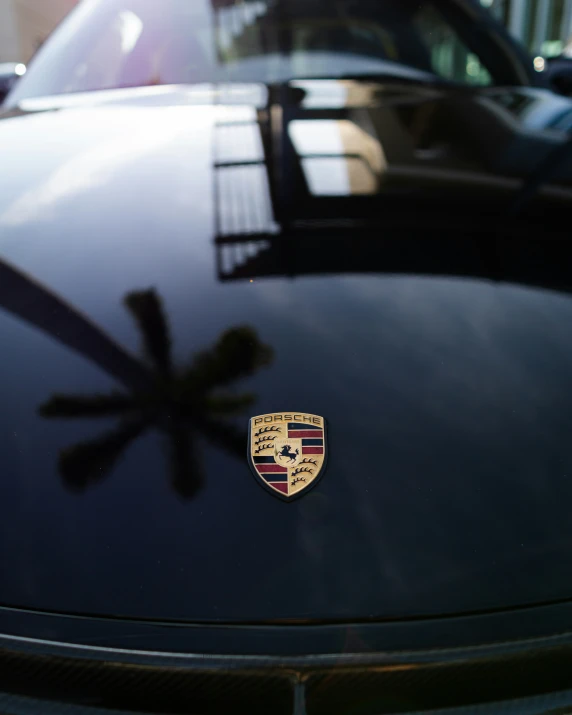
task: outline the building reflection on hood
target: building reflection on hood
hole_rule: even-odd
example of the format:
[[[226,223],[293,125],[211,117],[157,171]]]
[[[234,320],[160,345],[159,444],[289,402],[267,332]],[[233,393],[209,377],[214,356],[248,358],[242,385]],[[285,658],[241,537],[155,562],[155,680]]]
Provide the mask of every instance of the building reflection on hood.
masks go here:
[[[266,102],[239,107],[221,103],[213,129],[213,193],[217,274],[221,282],[269,277],[374,273],[453,275],[539,284],[554,276],[531,276],[539,268],[534,257],[526,266],[512,247],[526,239],[538,242],[549,225],[552,232],[566,238],[560,227],[568,224],[571,179],[562,173],[557,186],[552,183],[562,167],[562,152],[568,138],[564,131],[553,132],[550,139],[544,127],[534,127],[528,114],[520,112],[516,122],[513,97],[501,92],[467,99],[434,87],[378,84],[364,81],[306,79],[268,87]],[[556,279],[559,287],[569,279]]]

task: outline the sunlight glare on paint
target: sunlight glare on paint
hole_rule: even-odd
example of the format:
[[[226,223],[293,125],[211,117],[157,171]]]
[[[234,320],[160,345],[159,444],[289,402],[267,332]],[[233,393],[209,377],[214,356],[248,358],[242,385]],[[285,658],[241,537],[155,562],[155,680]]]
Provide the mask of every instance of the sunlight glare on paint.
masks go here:
[[[121,46],[123,54],[127,54],[131,52],[135,46],[143,30],[143,22],[135,13],[129,10],[124,10],[119,15],[119,29],[121,36]]]

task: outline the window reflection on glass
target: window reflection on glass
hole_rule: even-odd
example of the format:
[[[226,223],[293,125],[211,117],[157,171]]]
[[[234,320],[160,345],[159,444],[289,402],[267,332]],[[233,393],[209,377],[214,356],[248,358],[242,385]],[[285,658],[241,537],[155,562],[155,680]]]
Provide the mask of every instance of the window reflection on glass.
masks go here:
[[[366,163],[362,159],[350,157],[324,157],[320,158],[302,159],[302,165],[304,173],[310,192],[314,196],[341,196],[374,194],[377,189],[377,180]]]
[[[274,229],[274,225],[267,171],[260,130],[255,111],[247,107],[221,107],[213,129],[213,141],[215,170],[215,189],[217,236],[229,236],[271,233]]]
[[[353,121],[345,120],[300,120],[292,121],[289,126],[289,134],[296,152],[302,159],[302,167],[311,194],[319,196],[370,194],[377,192],[380,177],[387,167],[387,161],[381,144],[377,138]]]

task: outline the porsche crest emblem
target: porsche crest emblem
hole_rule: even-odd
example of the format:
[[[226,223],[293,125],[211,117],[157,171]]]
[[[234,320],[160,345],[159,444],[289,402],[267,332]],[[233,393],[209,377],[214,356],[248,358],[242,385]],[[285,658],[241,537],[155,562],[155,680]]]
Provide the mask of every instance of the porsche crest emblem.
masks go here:
[[[256,478],[264,487],[276,496],[286,500],[292,500],[316,485],[324,470],[326,457],[326,426],[323,417],[301,413],[274,413],[251,418],[249,433],[249,463]]]

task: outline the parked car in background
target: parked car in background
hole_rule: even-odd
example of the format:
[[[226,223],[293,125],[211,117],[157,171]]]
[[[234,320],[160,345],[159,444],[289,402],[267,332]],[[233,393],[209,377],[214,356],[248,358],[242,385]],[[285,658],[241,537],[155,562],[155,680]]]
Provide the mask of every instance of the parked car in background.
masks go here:
[[[133,712],[277,714],[564,712],[572,708],[572,520],[572,250],[569,236],[572,211],[572,100],[553,92],[526,52],[477,1],[456,0],[83,0],[41,49],[7,96],[0,115],[0,712]]]

